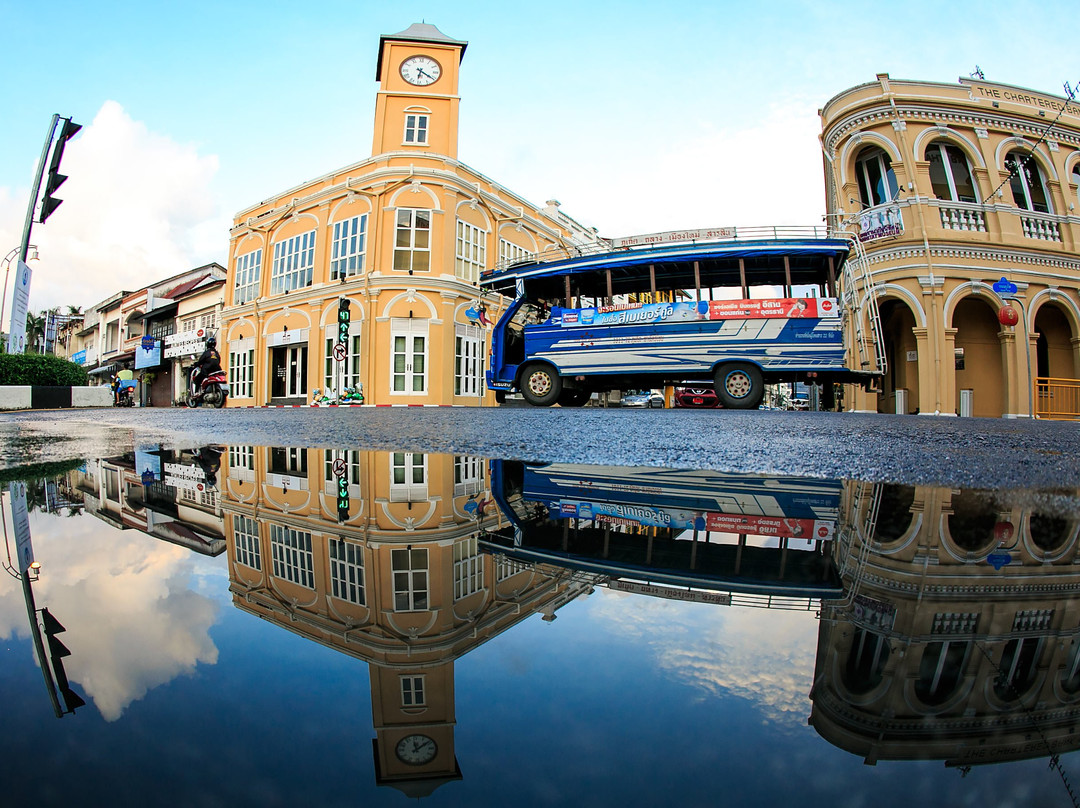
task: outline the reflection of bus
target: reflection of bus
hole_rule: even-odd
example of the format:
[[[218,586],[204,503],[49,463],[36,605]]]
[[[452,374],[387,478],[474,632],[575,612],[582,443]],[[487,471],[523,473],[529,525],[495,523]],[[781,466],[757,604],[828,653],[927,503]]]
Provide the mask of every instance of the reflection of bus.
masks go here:
[[[581,406],[596,391],[655,388],[668,384],[696,383],[714,385],[723,407],[757,408],[767,383],[806,381],[825,383],[827,397],[832,395],[832,382],[870,381],[870,374],[847,368],[841,315],[836,301],[838,273],[849,255],[847,240],[823,238],[815,231],[805,237],[636,246],[614,241],[609,251],[554,260],[518,262],[482,275],[482,287],[515,298],[494,328],[487,383],[501,401],[507,393],[519,391],[531,405]],[[795,297],[794,287],[812,287],[815,297]],[[661,241],[682,234],[658,234]]]
[[[487,534],[482,540],[486,549],[523,561],[549,564],[653,585],[793,597],[838,597],[842,591],[831,553],[839,516],[842,482],[834,480],[750,476],[706,471],[493,461],[490,490],[510,525]]]

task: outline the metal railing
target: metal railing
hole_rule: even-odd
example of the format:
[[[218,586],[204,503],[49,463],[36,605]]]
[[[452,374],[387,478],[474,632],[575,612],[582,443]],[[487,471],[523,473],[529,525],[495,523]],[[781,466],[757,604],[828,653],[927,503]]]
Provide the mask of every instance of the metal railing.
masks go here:
[[[631,252],[644,249],[691,244],[707,244],[770,239],[823,239],[845,237],[823,226],[782,226],[769,226],[713,228],[710,232],[724,232],[722,236],[701,237],[694,235],[705,231],[673,231],[666,233],[649,234],[640,238],[653,240],[635,246],[614,246],[613,242],[620,242],[626,239],[601,239],[596,243],[577,245],[565,244],[552,246],[538,252],[501,260],[491,270],[481,273],[484,275],[505,270],[512,266],[551,262],[618,252]]]
[[[842,309],[852,317],[857,355],[858,368],[882,373],[886,371],[886,358],[879,310],[868,257],[861,241],[849,233],[842,233],[850,242],[853,255],[844,265],[841,304]],[[869,332],[864,325],[863,309]]]
[[[1071,379],[1044,377],[1036,377],[1034,385],[1035,417],[1051,420],[1080,420],[1080,379]]]

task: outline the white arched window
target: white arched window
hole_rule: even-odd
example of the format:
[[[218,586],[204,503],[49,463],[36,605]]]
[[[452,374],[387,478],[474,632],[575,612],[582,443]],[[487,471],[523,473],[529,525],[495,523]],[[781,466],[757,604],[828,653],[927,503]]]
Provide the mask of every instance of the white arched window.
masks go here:
[[[889,156],[884,150],[878,147],[871,147],[861,151],[856,161],[855,170],[862,207],[872,207],[894,200],[898,193],[898,185]]]
[[[1072,182],[1078,186],[1078,198],[1080,198],[1080,161],[1076,162],[1072,169]]]
[[[1006,170],[1010,172],[1009,182],[1015,203],[1017,207],[1036,212],[1048,213],[1052,212],[1041,171],[1037,163],[1031,155],[1027,155],[1014,151],[1006,156],[1004,164]]]
[[[969,164],[963,150],[953,145],[940,140],[927,146],[926,159],[930,164],[930,177],[934,194],[937,198],[952,201],[973,203],[977,201],[975,189]]]

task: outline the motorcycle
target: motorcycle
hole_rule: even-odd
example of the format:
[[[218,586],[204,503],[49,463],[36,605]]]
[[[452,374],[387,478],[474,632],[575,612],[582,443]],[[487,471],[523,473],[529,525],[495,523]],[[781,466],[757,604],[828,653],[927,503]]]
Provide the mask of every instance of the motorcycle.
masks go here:
[[[134,391],[135,389],[133,385],[121,385],[117,393],[116,399],[114,401],[114,406],[123,407],[135,407]]]
[[[189,390],[187,400],[188,407],[195,408],[204,403],[209,404],[218,409],[225,406],[230,391],[225,371],[217,370],[207,374],[198,380],[198,390],[194,389],[194,381],[189,379]]]

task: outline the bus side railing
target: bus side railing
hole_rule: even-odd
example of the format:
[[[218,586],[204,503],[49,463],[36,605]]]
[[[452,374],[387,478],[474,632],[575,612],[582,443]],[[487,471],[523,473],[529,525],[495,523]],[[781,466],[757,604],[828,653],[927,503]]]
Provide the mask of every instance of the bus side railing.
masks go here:
[[[768,226],[716,228],[732,234],[726,237],[696,238],[677,238],[632,246],[614,246],[613,242],[622,241],[602,239],[595,243],[576,245],[570,244],[554,245],[538,252],[499,261],[491,272],[500,272],[513,266],[540,263],[547,263],[581,257],[586,257],[618,252],[630,252],[664,246],[674,246],[682,244],[707,244],[774,239],[817,239],[842,238],[851,240],[851,235],[823,226],[781,226]],[[657,234],[663,236],[672,234]]]

